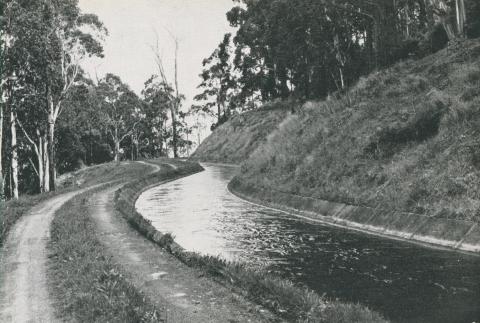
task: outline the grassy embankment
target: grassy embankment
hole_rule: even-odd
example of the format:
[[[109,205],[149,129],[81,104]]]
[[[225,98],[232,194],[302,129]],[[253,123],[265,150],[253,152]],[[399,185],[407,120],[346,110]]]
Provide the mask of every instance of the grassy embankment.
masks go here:
[[[39,203],[48,199],[56,195],[106,182],[122,179],[126,176],[140,176],[150,169],[144,165],[136,163],[125,163],[115,164],[114,162],[85,168],[62,177],[55,192],[51,192],[42,194],[21,196],[18,200],[11,200],[5,203],[4,208],[0,210],[0,245],[1,246],[8,232],[15,222],[29,211],[33,207]]]
[[[131,225],[148,238],[174,255],[187,265],[198,269],[209,275],[213,279],[255,302],[264,306],[288,321],[308,322],[386,322],[381,316],[360,305],[331,301],[306,288],[300,287],[287,280],[281,279],[261,270],[251,268],[242,264],[227,262],[217,257],[203,256],[196,253],[188,252],[175,243],[173,237],[169,234],[163,234],[155,229],[148,220],[144,219],[135,209],[134,203],[142,190],[154,184],[167,181],[201,170],[196,164],[188,163],[178,164],[179,170],[164,169],[155,175],[127,184],[122,190],[117,192],[115,199],[116,208],[127,220]]]
[[[225,163],[232,163],[236,164],[241,162],[255,150],[289,113],[291,106],[286,103],[280,103],[273,104],[266,104],[261,110],[253,112],[249,112],[234,116],[232,119],[218,128],[205,140],[200,145],[190,158],[192,160]]]
[[[480,222],[480,84],[480,40],[471,40],[458,43],[433,55],[417,60],[410,60],[363,78],[344,95],[323,101],[306,103],[293,114],[288,115],[267,137],[251,155],[245,155],[240,175],[235,179],[245,187],[249,186],[272,192],[280,192],[342,203],[423,214],[439,218],[457,219]],[[243,134],[241,129],[235,145],[248,141],[252,134]],[[201,151],[197,158],[210,160],[208,152]],[[248,122],[259,122],[255,116],[253,111]],[[219,134],[215,134],[205,141],[215,141]],[[262,114],[261,118],[270,118]],[[204,143],[211,146],[215,143]]]

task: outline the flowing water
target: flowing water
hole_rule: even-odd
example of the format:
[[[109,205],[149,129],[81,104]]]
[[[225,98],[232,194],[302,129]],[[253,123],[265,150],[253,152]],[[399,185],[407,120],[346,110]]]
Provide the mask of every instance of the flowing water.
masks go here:
[[[331,298],[360,303],[380,312],[386,317],[396,322],[480,322],[480,258],[452,252],[435,250],[408,243],[385,239],[306,221],[284,213],[245,202],[228,192],[227,185],[236,172],[235,167],[206,164],[203,172],[150,189],[142,194],[136,204],[137,210],[152,222],[159,231],[172,233],[178,243],[188,250],[249,263],[255,266],[260,266],[312,289]]]

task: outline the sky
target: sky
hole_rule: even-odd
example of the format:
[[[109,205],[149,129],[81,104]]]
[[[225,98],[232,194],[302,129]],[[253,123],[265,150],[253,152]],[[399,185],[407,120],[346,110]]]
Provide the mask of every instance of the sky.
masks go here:
[[[179,40],[178,71],[179,86],[180,92],[186,96],[185,107],[191,106],[193,97],[199,92],[196,88],[200,82],[199,75],[202,69],[201,61],[209,56],[221,41],[225,33],[235,31],[229,26],[225,13],[235,5],[231,0],[79,0],[79,5],[83,13],[95,13],[105,25],[109,32],[104,44],[105,58],[86,61],[84,67],[92,78],[101,77],[107,73],[115,73],[138,94],[140,94],[145,81],[157,71],[153,55],[150,46],[156,42],[155,31],[159,36],[159,45],[164,61],[167,76],[173,83],[174,44],[169,31]]]

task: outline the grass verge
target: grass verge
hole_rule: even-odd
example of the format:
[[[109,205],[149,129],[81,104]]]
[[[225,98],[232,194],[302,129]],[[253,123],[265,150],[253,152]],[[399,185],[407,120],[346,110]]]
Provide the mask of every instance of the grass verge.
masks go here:
[[[82,194],[69,201],[57,212],[51,228],[51,239],[47,245],[50,253],[48,263],[49,269],[48,273],[49,285],[55,298],[58,317],[66,321],[91,322],[163,322],[160,312],[138,291],[125,278],[120,267],[114,263],[111,257],[107,257],[107,252],[98,239],[95,233],[95,226],[88,214],[87,202],[89,197],[102,187]]]
[[[361,305],[344,303],[337,301],[331,301],[304,287],[297,286],[290,281],[276,277],[260,269],[251,268],[243,264],[228,262],[217,257],[203,256],[197,253],[188,252],[176,243],[170,234],[163,234],[155,229],[151,223],[140,215],[135,209],[135,202],[140,193],[149,186],[173,180],[201,170],[197,164],[187,162],[180,165],[177,170],[169,169],[164,169],[153,176],[129,183],[121,190],[117,191],[115,198],[115,204],[117,211],[121,213],[131,225],[146,237],[174,255],[188,266],[197,268],[203,271],[218,282],[251,300],[266,307],[279,316],[289,321],[304,322],[387,322],[381,315]]]

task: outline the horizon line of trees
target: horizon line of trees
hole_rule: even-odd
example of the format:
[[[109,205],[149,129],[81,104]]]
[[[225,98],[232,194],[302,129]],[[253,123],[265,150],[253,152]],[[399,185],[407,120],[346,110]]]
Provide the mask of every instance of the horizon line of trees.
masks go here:
[[[110,74],[92,81],[80,67],[86,58],[103,56],[103,42],[109,32],[95,14],[83,14],[78,7],[78,0],[0,0],[1,93],[2,97],[0,109],[0,189],[0,198],[18,198],[20,194],[46,192],[55,190],[57,174],[74,170],[85,164],[89,165],[115,160],[167,156],[171,152],[176,158],[192,144],[187,138],[191,131],[185,120],[186,116],[180,109],[184,97],[179,93],[176,72],[173,82],[166,77],[158,51],[158,39],[155,57],[160,72],[147,79],[140,97],[136,94],[116,75]],[[177,67],[178,43],[175,55],[175,72]]]
[[[190,108],[193,113],[209,115],[216,118],[213,128],[226,121],[232,113],[255,108],[268,101],[291,98],[302,101],[323,98],[334,92],[343,93],[362,76],[405,59],[422,57],[446,47],[448,43],[459,39],[480,37],[480,1],[474,0],[253,0],[232,0],[236,4],[226,15],[231,26],[237,28],[236,35],[227,34],[210,56],[203,61],[204,70],[200,76],[202,81],[198,87],[200,92],[195,98],[195,104]]]

